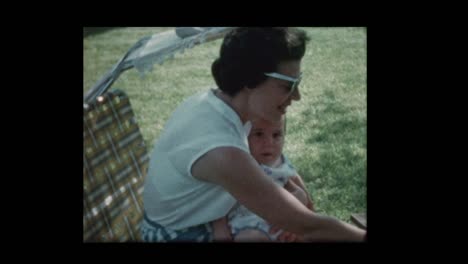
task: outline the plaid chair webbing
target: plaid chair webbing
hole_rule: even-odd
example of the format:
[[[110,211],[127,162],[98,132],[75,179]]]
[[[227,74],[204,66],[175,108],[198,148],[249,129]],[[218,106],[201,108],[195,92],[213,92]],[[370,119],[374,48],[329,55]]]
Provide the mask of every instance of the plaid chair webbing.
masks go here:
[[[91,103],[84,106],[84,122],[83,126],[84,134],[83,196],[83,238],[84,242],[127,241],[140,241],[139,223],[143,216],[143,209],[142,198],[143,184],[149,160],[146,148],[137,123],[128,97],[123,91],[114,90],[104,94]]]

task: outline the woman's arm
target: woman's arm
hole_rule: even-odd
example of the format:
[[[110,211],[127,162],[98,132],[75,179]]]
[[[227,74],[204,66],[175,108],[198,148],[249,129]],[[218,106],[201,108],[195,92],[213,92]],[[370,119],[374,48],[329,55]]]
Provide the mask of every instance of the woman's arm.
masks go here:
[[[263,171],[249,154],[237,148],[231,147],[220,147],[208,152],[197,160],[192,167],[192,174],[195,178],[221,185],[243,205],[270,223],[286,230],[303,236],[306,241],[322,241],[326,240],[347,241],[363,241],[365,232],[357,228],[333,218],[316,214],[312,212],[287,191],[274,183]]]

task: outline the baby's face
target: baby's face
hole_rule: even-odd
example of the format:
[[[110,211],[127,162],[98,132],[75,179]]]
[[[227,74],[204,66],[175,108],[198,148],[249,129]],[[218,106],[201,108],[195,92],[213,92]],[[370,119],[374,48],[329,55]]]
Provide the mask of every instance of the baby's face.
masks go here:
[[[279,122],[274,123],[264,120],[260,119],[252,122],[252,128],[248,137],[250,150],[252,155],[259,163],[271,166],[280,158],[284,141],[284,125],[283,120]]]

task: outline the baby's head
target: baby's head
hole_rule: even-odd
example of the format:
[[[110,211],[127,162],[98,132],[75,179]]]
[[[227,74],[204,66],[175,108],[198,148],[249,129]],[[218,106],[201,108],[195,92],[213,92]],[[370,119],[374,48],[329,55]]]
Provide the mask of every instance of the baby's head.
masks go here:
[[[250,151],[252,155],[259,163],[264,164],[268,166],[273,166],[277,160],[281,157],[282,150],[284,142],[285,124],[284,126],[285,119],[284,114],[280,121],[273,123],[269,121],[259,118],[251,121],[252,123],[252,127],[249,136],[248,136]]]

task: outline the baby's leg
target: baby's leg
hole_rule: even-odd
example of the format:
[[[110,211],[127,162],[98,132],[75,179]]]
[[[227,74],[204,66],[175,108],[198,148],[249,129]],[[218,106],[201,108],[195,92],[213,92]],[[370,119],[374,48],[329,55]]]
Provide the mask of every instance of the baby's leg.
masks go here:
[[[237,242],[272,242],[266,234],[259,230],[253,229],[246,229],[241,231],[234,237],[234,241]]]

